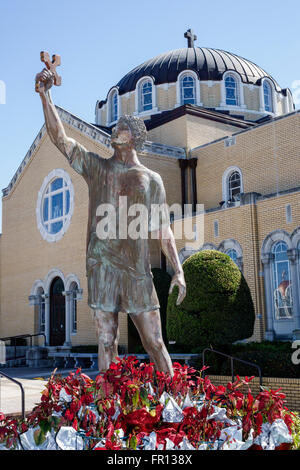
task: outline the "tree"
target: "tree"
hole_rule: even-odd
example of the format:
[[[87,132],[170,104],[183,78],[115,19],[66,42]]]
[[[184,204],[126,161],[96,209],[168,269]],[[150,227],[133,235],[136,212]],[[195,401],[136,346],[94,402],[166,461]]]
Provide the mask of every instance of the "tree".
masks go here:
[[[167,331],[168,339],[176,341],[177,345],[189,345],[190,349],[194,348],[215,347],[219,345],[233,342],[250,337],[253,333],[255,317],[254,307],[249,288],[243,274],[229,256],[215,250],[204,250],[191,256],[183,263],[183,267],[187,288],[187,295],[181,305],[176,306],[176,299],[179,291],[176,286],[169,297],[167,309]]]

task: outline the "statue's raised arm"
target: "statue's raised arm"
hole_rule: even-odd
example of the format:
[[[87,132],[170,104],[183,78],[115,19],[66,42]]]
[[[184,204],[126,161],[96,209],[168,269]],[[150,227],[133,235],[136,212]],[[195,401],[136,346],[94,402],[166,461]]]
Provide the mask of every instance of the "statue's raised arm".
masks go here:
[[[53,56],[52,62],[50,61],[49,54],[41,51],[41,59],[47,66],[39,73],[35,76],[35,90],[39,93],[42,103],[47,131],[51,140],[54,144],[68,159],[71,154],[76,144],[76,141],[66,135],[64,128],[56,109],[51,99],[50,90],[53,84],[60,85],[61,80],[56,71],[56,66],[60,64],[60,56]]]

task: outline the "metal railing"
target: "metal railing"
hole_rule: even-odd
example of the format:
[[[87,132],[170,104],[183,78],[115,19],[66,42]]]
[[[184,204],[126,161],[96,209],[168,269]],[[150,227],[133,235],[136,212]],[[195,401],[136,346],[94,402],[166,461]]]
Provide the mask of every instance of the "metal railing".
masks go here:
[[[35,334],[26,334],[13,336],[2,338],[0,338],[0,341],[6,342],[4,341],[10,341],[14,343],[12,346],[14,346],[14,357],[9,359],[12,359],[10,360],[21,359],[27,356],[24,355],[20,356],[17,356],[17,339],[19,339],[26,338],[24,339],[30,338],[30,347],[32,347],[32,339],[33,337],[42,336],[44,337],[44,346],[46,346],[47,345],[45,333],[37,333]]]
[[[204,367],[205,365],[205,353],[208,351],[218,355],[221,355],[230,359],[232,381],[233,383],[235,375],[234,372],[234,361],[237,361],[251,366],[257,369],[258,371],[260,388],[262,388],[262,375],[260,366],[254,363],[237,358],[215,350],[209,348],[205,348],[202,352],[202,362]]]
[[[24,389],[21,383],[13,378],[9,376],[2,371],[0,371],[0,379],[2,375],[3,377],[16,384],[20,387],[21,391],[21,400],[22,418],[24,421],[25,417],[25,394]]]

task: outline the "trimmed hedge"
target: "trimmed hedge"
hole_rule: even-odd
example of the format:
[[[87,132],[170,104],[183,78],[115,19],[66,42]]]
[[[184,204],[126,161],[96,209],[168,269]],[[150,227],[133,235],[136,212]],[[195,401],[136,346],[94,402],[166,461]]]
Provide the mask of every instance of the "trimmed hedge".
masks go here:
[[[250,337],[253,333],[255,314],[250,291],[244,276],[229,256],[215,250],[204,250],[191,256],[184,262],[183,267],[187,288],[187,295],[181,305],[176,306],[178,291],[176,286],[169,297],[167,311],[167,333],[169,340],[174,340],[178,346],[189,345],[189,349],[211,347],[218,349],[219,345],[226,344]]]
[[[257,364],[261,368],[262,376],[267,377],[292,378],[299,378],[300,374],[300,365],[293,365],[291,358],[293,350],[289,352],[279,351],[245,351],[236,353],[234,357]],[[234,367],[235,374],[244,375],[258,375],[257,369],[248,365],[236,361]],[[220,375],[230,375],[230,368],[228,363],[226,360],[220,369]]]
[[[259,343],[253,342],[236,344],[220,345],[219,351],[232,356],[258,365],[261,369],[262,375],[266,377],[295,378],[300,378],[300,365],[293,364],[291,356],[295,350],[292,347],[292,342],[273,341],[273,342],[267,341]],[[209,367],[208,374],[217,375],[231,375],[230,361],[222,356],[207,352],[205,356],[205,363]],[[248,365],[234,361],[234,373],[243,376],[258,375],[257,369]],[[202,361],[201,350],[197,348],[191,352],[199,353],[199,357],[195,361],[194,365],[199,370],[202,366]]]

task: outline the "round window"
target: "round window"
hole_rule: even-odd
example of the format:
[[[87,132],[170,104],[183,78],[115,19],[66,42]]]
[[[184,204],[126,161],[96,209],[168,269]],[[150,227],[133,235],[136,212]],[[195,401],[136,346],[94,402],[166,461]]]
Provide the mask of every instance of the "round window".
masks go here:
[[[38,227],[44,239],[50,242],[58,241],[64,234],[67,230],[69,226],[73,211],[74,201],[74,192],[71,180],[67,172],[61,169],[56,169],[51,172],[44,180],[43,184],[39,192],[37,204],[37,221]]]

